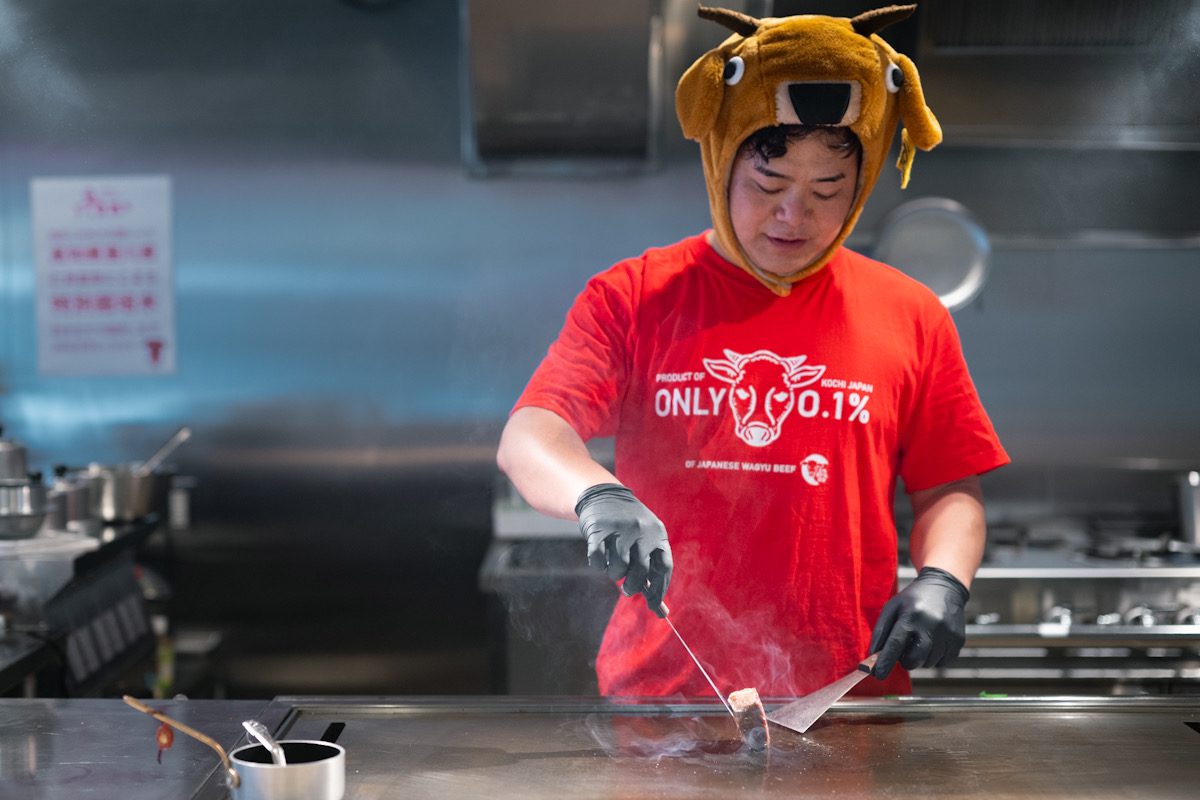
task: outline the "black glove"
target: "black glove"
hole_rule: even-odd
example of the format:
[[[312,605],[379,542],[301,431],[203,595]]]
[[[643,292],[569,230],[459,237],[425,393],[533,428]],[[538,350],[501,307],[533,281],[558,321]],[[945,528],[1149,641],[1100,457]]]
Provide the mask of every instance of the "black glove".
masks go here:
[[[886,604],[874,628],[870,653],[881,652],[871,675],[882,680],[888,675],[898,661],[906,669],[940,666],[954,659],[965,642],[964,608],[969,597],[968,589],[949,572],[935,567],[923,567],[913,581]]]
[[[580,496],[575,507],[581,531],[588,543],[588,564],[605,570],[610,580],[619,581],[623,578],[622,592],[628,597],[640,592],[645,596],[647,606],[660,617],[664,616],[660,607],[671,578],[673,563],[666,531],[661,521],[625,487],[618,484],[598,484],[587,489]]]

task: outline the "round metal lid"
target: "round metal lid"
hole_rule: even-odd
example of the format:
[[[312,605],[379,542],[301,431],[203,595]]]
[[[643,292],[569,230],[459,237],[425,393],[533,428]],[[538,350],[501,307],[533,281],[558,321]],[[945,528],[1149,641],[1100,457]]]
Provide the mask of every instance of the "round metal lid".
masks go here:
[[[929,287],[950,311],[964,307],[982,292],[989,271],[991,250],[988,237],[982,226],[961,204],[946,198],[924,198],[900,205],[884,218],[872,254],[874,258],[897,268]]]

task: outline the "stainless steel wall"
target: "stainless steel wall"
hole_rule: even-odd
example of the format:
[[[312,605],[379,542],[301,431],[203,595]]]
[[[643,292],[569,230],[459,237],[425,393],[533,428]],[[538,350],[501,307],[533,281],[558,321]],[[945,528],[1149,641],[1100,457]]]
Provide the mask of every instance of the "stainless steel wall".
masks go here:
[[[264,608],[285,614],[295,628],[332,633],[353,617],[353,643],[383,628],[396,646],[439,636],[396,608],[466,606],[464,647],[481,628],[472,579],[487,535],[493,447],[507,411],[587,277],[618,259],[705,228],[708,212],[695,151],[669,122],[662,169],[642,175],[582,180],[466,177],[459,161],[458,7],[447,0],[408,0],[371,13],[336,0],[78,3],[67,0],[0,0],[0,418],[40,464],[144,458],[180,424],[192,424],[196,436],[176,458],[182,471],[197,476],[195,529],[179,538],[175,578],[186,588],[269,574],[275,591],[195,591],[185,597],[196,618],[245,621]],[[1029,473],[994,485],[1001,498],[1055,500],[1054,474],[1083,465],[1107,470],[1119,486],[1131,465],[1152,503],[1168,504],[1170,471],[1200,461],[1200,342],[1197,151],[1161,152],[959,148],[950,145],[917,158],[912,186],[903,196],[886,172],[852,243],[868,248],[877,219],[905,198],[951,196],[975,211],[996,238],[995,270],[980,302],[956,315],[973,374],[1005,442]],[[54,379],[37,374],[28,190],[33,176],[167,173],[173,178],[179,370],[165,378]],[[1074,488],[1103,502],[1113,494],[1085,481]]]

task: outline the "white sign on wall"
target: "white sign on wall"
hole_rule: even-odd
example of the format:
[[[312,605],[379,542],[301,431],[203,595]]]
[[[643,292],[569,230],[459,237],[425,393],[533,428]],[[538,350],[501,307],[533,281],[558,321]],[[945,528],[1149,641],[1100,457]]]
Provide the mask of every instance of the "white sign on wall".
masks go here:
[[[176,362],[176,335],[171,248],[171,189],[169,176],[116,176],[112,177],[35,178],[31,182],[31,213],[37,282],[37,312],[39,372],[54,375],[138,375],[174,373]]]

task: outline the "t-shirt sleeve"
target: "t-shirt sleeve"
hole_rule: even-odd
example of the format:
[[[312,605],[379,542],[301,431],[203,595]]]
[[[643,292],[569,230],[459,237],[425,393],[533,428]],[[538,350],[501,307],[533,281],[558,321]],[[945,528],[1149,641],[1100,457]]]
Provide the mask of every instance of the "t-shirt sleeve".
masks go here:
[[[923,490],[986,472],[1009,463],[1009,459],[981,402],[966,365],[957,331],[948,312],[940,306],[928,316],[929,333],[924,344],[918,390],[900,440],[900,475],[908,492]]]
[[[569,311],[561,332],[536,370],[513,409],[531,406],[551,410],[566,420],[585,441],[597,436],[615,435],[619,408],[628,379],[637,280],[635,273],[628,265],[619,265],[591,279]]]

